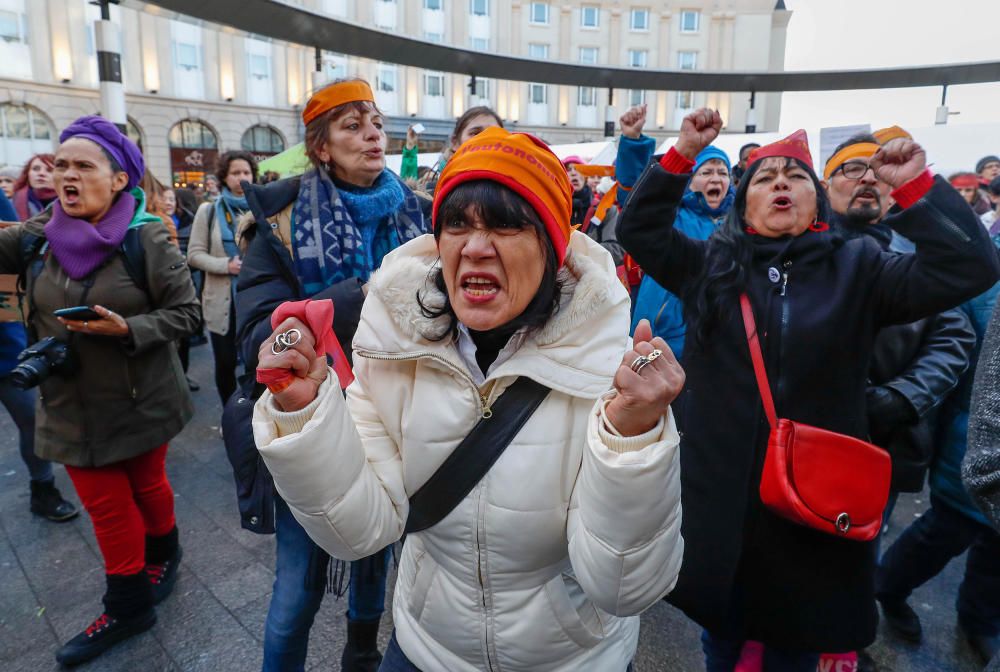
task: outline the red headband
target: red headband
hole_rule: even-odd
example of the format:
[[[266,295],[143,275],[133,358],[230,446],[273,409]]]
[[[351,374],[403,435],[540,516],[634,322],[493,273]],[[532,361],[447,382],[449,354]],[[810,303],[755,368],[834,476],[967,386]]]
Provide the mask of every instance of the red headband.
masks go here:
[[[748,160],[748,167],[765,158],[774,157],[792,158],[801,161],[810,168],[814,170],[806,132],[800,129],[785,138],[756,149],[752,152]]]

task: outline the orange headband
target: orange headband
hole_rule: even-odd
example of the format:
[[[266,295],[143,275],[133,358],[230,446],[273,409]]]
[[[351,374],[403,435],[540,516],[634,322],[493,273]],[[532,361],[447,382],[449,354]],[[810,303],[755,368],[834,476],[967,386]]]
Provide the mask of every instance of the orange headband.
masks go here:
[[[592,177],[615,176],[615,167],[613,166],[582,164],[573,164],[578,173],[585,177]]]
[[[368,83],[361,80],[351,80],[328,86],[318,91],[311,96],[304,109],[302,115],[303,122],[307,125],[313,120],[324,113],[350,102],[374,102],[374,96]]]
[[[834,172],[842,165],[849,160],[861,158],[871,158],[880,149],[880,145],[872,143],[858,143],[849,145],[830,157],[826,164],[824,172],[824,179],[829,180]]]
[[[884,145],[893,139],[901,138],[912,139],[912,135],[902,128],[898,126],[892,126],[874,131],[872,135],[874,136],[880,145]]]

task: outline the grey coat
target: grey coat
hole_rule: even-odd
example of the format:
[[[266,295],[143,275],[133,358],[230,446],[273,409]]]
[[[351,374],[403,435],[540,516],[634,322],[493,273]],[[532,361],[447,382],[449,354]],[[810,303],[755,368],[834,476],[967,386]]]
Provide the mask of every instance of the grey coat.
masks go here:
[[[1000,529],[1000,301],[994,309],[983,343],[972,394],[967,450],[962,467],[963,480],[968,491],[993,524]]]

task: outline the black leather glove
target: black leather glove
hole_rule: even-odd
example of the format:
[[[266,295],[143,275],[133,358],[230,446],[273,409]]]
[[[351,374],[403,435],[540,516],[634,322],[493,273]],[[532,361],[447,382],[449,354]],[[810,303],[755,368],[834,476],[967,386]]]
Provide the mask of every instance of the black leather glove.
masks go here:
[[[915,410],[906,397],[894,389],[883,386],[868,387],[866,394],[867,412],[870,433],[874,440],[886,439],[899,428],[917,423],[918,417]]]

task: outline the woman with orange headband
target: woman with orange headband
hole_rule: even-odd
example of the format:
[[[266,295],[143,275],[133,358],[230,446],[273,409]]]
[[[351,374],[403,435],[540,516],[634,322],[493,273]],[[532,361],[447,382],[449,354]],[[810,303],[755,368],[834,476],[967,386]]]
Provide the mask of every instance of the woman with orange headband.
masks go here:
[[[271,335],[271,312],[285,300],[333,298],[337,316],[332,326],[340,340],[349,351],[368,280],[388,252],[431,229],[423,211],[431,204],[418,198],[385,165],[386,137],[383,118],[367,82],[357,79],[338,81],[314,93],[303,111],[306,151],[314,167],[303,175],[264,185],[246,185],[244,194],[251,213],[241,218],[237,239],[244,255],[236,295],[237,337],[249,372],[256,368],[258,347]],[[249,435],[249,416],[237,421],[248,397],[254,397],[251,378],[229,404],[223,422],[227,443],[236,463],[249,468],[237,468],[244,526],[257,532],[275,530],[277,538],[276,580],[265,627],[264,671],[301,671],[305,663],[310,628],[328,582],[329,555],[311,541],[282,499],[277,496],[251,442],[238,440]],[[376,671],[381,657],[375,643],[384,606],[385,581],[391,553],[385,544],[351,563],[346,647],[341,661],[344,672]],[[336,569],[329,572],[330,577],[343,574]]]
[[[394,631],[381,672],[566,671],[626,672],[637,648],[638,615],[672,589],[681,553],[677,436],[669,406],[683,384],[683,373],[663,340],[652,338],[648,322],[638,328],[634,345],[628,343],[629,301],[608,252],[585,234],[571,230],[572,188],[560,161],[538,138],[490,127],[461,146],[445,166],[434,199],[434,231],[395,250],[373,279],[354,341],[354,375],[345,399],[324,355],[327,337],[291,316],[261,346],[258,376],[284,374],[289,381],[265,393],[255,407],[254,436],[278,488],[314,540],[337,557],[359,557],[405,537],[393,604]]]

